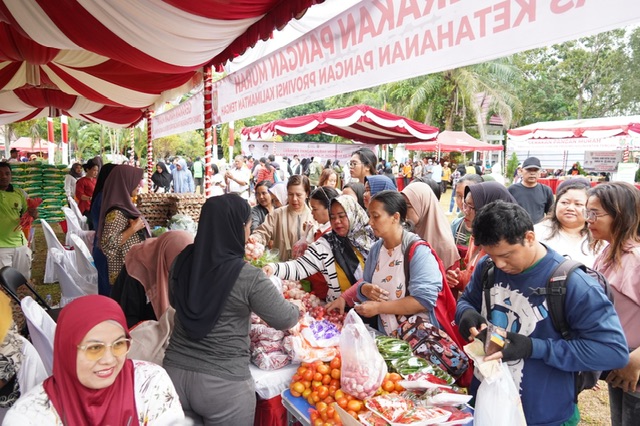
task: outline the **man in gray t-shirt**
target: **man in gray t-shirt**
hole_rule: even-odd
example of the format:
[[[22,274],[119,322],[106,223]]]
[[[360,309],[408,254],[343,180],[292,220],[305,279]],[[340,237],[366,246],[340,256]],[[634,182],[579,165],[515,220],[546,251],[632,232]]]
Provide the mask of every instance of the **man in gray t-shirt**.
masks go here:
[[[538,182],[541,167],[539,159],[535,157],[529,157],[524,162],[522,166],[522,182],[509,186],[508,190],[521,206],[528,212],[534,224],[543,220],[545,216],[550,210],[554,202],[554,197],[551,188]]]

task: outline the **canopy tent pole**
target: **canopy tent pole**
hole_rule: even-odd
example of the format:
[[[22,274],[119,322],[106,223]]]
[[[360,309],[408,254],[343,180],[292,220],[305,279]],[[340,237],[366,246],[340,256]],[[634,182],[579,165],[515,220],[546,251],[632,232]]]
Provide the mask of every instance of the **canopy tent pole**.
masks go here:
[[[153,139],[152,130],[151,119],[152,112],[149,110],[145,111],[145,115],[147,122],[147,187],[150,192],[152,188],[152,183],[151,178],[153,174],[154,165],[153,162],[153,145],[152,141]]]
[[[204,181],[205,191],[205,197],[208,198],[212,195],[212,118],[212,66],[205,66],[203,71],[204,75],[204,125],[205,147],[205,177]]]
[[[55,153],[57,146],[55,143],[54,134],[53,117],[47,117],[48,152],[48,164],[55,165]]]
[[[62,159],[61,163],[67,165],[69,164],[69,155],[68,132],[68,123],[66,115],[61,115],[60,119],[61,125],[61,129],[62,151]]]
[[[234,121],[230,121],[229,124],[229,164],[233,164],[234,136]]]
[[[134,128],[133,126],[128,130],[130,130],[129,134],[130,140],[130,165],[135,167],[135,135]]]

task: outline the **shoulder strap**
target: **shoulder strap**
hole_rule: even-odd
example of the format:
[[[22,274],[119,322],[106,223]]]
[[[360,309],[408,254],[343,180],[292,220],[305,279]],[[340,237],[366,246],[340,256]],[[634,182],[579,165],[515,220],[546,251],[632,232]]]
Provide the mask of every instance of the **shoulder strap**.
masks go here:
[[[490,311],[491,313],[491,304],[490,289],[493,287],[494,283],[495,265],[491,258],[487,257],[483,264],[481,277],[482,281],[483,294],[485,299],[486,313],[486,318],[491,318]]]
[[[571,338],[570,329],[565,317],[564,306],[565,302],[567,277],[577,268],[586,269],[586,267],[579,262],[570,259],[566,259],[558,265],[552,273],[547,283],[545,293],[550,317],[555,329],[562,335],[563,339],[568,340]]]
[[[406,288],[406,295],[409,295],[410,267],[410,263],[415,253],[416,248],[421,245],[427,245],[430,249],[430,245],[424,240],[420,239],[415,239],[410,242],[407,248],[404,253],[404,268]]]

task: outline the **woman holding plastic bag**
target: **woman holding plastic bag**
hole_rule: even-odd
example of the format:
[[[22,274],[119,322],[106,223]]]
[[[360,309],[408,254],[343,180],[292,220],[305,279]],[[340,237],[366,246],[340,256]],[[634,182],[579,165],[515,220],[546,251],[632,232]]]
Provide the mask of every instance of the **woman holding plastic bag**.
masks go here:
[[[336,301],[326,307],[329,309],[339,309],[343,311],[346,304],[353,305],[354,297],[348,298],[344,293],[363,277],[364,263],[369,254],[371,247],[375,242],[373,232],[368,225],[368,217],[366,213],[353,197],[346,195],[342,195],[331,200],[330,215],[331,231],[323,235],[308,247],[303,256],[295,260],[267,265],[264,270],[267,275],[273,274],[283,279],[300,280],[319,272],[323,275],[327,286],[326,301]]]

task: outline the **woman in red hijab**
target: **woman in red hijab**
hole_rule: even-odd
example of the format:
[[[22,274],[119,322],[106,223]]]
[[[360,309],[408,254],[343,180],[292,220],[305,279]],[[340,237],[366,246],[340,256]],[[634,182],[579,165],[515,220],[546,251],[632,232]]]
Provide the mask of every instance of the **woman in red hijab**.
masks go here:
[[[131,344],[123,312],[115,301],[104,296],[90,295],[75,299],[63,309],[59,316],[55,335],[53,375],[21,397],[7,414],[3,424],[36,425],[147,425],[169,425],[178,423],[185,417],[173,385],[167,374],[160,366],[146,362],[129,360],[126,356]]]

